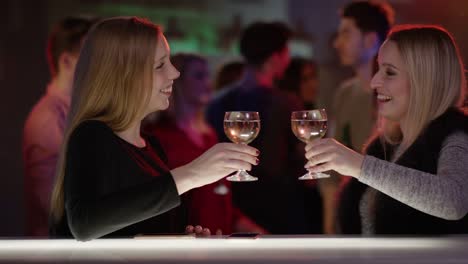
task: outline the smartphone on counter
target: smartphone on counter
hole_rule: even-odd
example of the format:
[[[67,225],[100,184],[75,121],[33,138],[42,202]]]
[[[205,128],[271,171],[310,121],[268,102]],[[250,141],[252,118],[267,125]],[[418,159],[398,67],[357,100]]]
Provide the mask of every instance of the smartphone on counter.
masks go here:
[[[260,234],[259,233],[251,232],[238,232],[236,233],[232,233],[232,234],[227,236],[227,238],[258,238]]]
[[[196,235],[195,234],[175,233],[158,233],[156,234],[141,234],[134,236],[134,239],[192,239],[196,237]]]

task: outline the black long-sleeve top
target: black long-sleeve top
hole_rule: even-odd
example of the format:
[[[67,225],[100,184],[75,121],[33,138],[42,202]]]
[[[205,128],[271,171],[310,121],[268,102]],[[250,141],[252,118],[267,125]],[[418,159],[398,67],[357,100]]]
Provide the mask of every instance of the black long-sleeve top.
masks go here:
[[[128,237],[143,233],[163,233],[174,230],[168,226],[174,223],[169,223],[170,219],[157,216],[179,205],[180,201],[177,189],[171,174],[165,163],[165,154],[156,139],[152,137],[145,137],[147,147],[139,148],[118,137],[105,123],[98,121],[86,121],[79,125],[72,133],[68,142],[64,183],[65,213],[60,223],[52,223],[51,230],[53,236],[60,237],[68,237],[72,235],[79,240],[88,240],[103,237]]]

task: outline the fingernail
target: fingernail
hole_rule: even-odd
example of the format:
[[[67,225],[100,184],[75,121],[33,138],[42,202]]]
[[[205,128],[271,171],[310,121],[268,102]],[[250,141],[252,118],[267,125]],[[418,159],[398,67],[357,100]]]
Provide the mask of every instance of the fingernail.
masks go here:
[[[260,154],[259,150],[256,150],[256,155],[259,155]]]
[[[256,159],[256,165],[260,164],[259,163],[259,159],[257,157]]]

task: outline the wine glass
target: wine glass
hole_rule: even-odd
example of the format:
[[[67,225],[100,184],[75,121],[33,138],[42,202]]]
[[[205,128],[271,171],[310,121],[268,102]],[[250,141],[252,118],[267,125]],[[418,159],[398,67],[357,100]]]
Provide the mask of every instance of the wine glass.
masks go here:
[[[296,111],[292,112],[291,117],[291,124],[292,130],[295,136],[300,140],[306,144],[316,139],[322,138],[326,134],[327,128],[327,115],[325,109],[315,109],[317,110]],[[309,172],[299,178],[300,180],[317,179],[330,177],[330,175],[321,172],[317,173]]]
[[[225,112],[224,121],[224,131],[227,137],[233,142],[237,144],[248,144],[254,140],[259,133],[260,129],[260,120],[258,112],[242,111],[235,111],[231,112]],[[251,175],[244,170],[238,170],[237,173],[227,178],[227,180],[232,181],[255,181],[259,179]]]

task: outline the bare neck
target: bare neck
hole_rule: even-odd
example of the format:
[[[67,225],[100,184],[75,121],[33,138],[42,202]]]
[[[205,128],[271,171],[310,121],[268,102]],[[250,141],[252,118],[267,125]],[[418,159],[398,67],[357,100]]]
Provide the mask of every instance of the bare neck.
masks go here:
[[[69,77],[64,75],[65,74],[58,74],[57,76],[53,77],[50,83],[52,85],[58,90],[62,93],[68,96],[71,96],[72,90],[73,82],[72,78]]]
[[[356,76],[359,80],[365,90],[369,92],[371,91],[370,83],[372,78],[373,72],[373,61],[371,60],[367,62],[359,65],[354,68],[356,73]]]
[[[257,83],[261,86],[271,88],[273,87],[273,83],[274,79],[273,75],[271,72],[261,68],[257,69],[254,69],[255,77]]]

